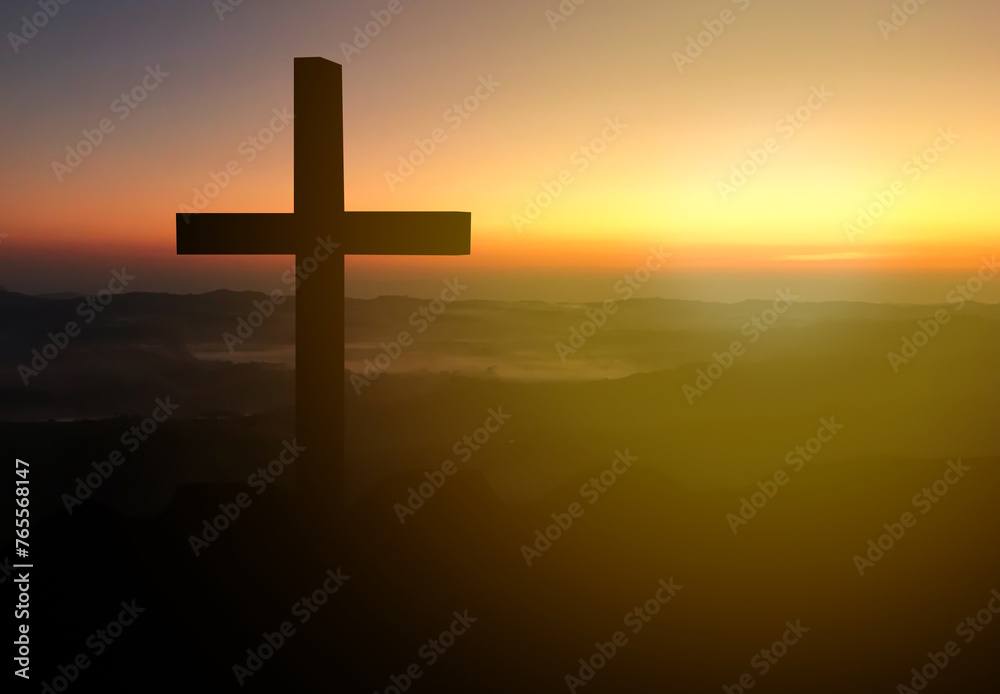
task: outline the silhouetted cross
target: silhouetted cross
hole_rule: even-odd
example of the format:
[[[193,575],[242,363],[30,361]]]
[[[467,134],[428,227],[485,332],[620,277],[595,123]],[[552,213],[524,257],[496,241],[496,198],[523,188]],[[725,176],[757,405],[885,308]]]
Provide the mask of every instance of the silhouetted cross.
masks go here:
[[[296,463],[297,492],[317,511],[325,511],[332,518],[340,513],[343,501],[344,431],[344,255],[469,255],[471,242],[471,212],[344,212],[342,66],[319,57],[294,59],[294,214],[177,214],[177,254],[295,254],[297,266],[318,251],[318,240],[330,236],[339,246],[328,260],[306,264],[307,269],[317,268],[296,290],[296,437],[305,450]],[[326,256],[329,243],[317,257]]]

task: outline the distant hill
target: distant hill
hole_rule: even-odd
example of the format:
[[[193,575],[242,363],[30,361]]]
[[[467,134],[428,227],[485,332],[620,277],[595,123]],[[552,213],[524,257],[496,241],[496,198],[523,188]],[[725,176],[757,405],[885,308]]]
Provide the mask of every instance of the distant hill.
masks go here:
[[[963,308],[857,303],[795,304],[764,331],[756,327],[773,302],[726,304],[649,299],[627,301],[563,361],[557,348],[590,320],[600,306],[488,301],[455,302],[437,316],[427,299],[384,297],[372,300],[346,299],[346,354],[344,391],[348,406],[349,487],[355,496],[392,474],[435,466],[455,454],[455,443],[480,426],[490,407],[503,406],[513,416],[502,432],[467,461],[467,468],[481,471],[501,498],[516,504],[543,494],[617,448],[629,446],[692,489],[752,481],[782,466],[787,452],[812,436],[823,416],[844,421],[844,433],[820,455],[820,464],[871,456],[924,457],[1000,456],[1000,442],[986,413],[1000,408],[1000,375],[994,355],[1000,336],[1000,306],[970,303]],[[287,301],[230,352],[224,340],[268,298],[260,293],[220,291],[200,295],[126,294],[115,298],[26,388],[17,369],[68,320],[83,321],[75,311],[82,301],[0,294],[0,320],[7,328],[0,338],[0,422],[148,417],[156,399],[169,396],[180,405],[176,420],[233,421],[238,432],[246,417],[291,412],[294,404],[294,309]],[[950,320],[897,374],[887,357],[939,310],[949,311]],[[736,341],[746,350],[727,369],[717,366]],[[407,332],[413,343],[391,358],[401,332]],[[244,478],[219,463],[220,480]],[[210,455],[198,465],[215,470]]]

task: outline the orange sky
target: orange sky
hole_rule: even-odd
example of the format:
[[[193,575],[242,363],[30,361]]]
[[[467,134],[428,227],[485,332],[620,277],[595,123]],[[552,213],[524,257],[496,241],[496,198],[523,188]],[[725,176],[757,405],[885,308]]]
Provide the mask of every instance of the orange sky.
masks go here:
[[[205,208],[206,212],[282,212],[292,210],[292,130],[286,127],[251,156],[246,139],[270,124],[274,109],[292,108],[292,56],[319,55],[345,64],[346,205],[352,210],[467,210],[473,212],[473,256],[462,260],[466,269],[626,268],[647,245],[665,245],[686,268],[970,268],[993,246],[1000,210],[995,202],[993,164],[1000,152],[996,6],[972,0],[927,5],[889,34],[892,4],[857,0],[831,4],[746,0],[586,3],[558,24],[546,11],[559,4],[519,0],[487,6],[442,0],[410,3],[362,50],[343,54],[356,29],[387,4],[298,2],[266,7],[247,2],[220,20],[209,3],[182,2],[166,9],[70,6],[1,66],[17,99],[5,121],[5,164],[0,180],[3,282],[17,288],[21,272],[67,267],[65,278],[103,275],[122,258],[147,266],[152,285],[173,288],[186,273],[219,277],[220,286],[262,288],[289,262],[282,258],[174,259],[174,214],[232,161],[240,171]],[[439,272],[457,259],[352,259],[354,273]],[[105,117],[115,127],[79,166],[59,178],[52,165]],[[167,76],[123,120],[113,104],[158,64]],[[440,128],[434,151],[410,173],[399,163],[425,142]],[[700,32],[714,29],[693,61],[678,57]],[[3,26],[19,25],[19,9],[4,8]],[[863,228],[859,210],[878,211],[880,202],[891,202]]]

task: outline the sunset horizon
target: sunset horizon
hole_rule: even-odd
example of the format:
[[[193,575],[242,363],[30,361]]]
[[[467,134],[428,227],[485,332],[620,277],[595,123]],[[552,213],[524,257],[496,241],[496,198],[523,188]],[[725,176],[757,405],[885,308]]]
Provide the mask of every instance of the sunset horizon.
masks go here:
[[[23,133],[11,150],[0,193],[4,217],[0,270],[9,289],[28,292],[89,291],[113,265],[128,257],[152,291],[198,291],[216,288],[268,290],[289,266],[290,257],[173,257],[174,213],[292,212],[293,56],[321,55],[344,65],[346,209],[351,210],[469,210],[473,216],[473,254],[466,258],[348,257],[347,295],[371,295],[380,276],[388,280],[387,293],[417,291],[443,273],[499,274],[540,273],[592,280],[628,267],[649,246],[665,248],[674,258],[667,272],[839,273],[847,285],[869,273],[952,274],[975,270],[993,250],[1000,210],[991,209],[990,170],[1000,151],[992,120],[997,108],[987,30],[967,13],[925,7],[906,20],[864,2],[796,11],[797,30],[787,35],[771,19],[789,11],[784,5],[735,0],[712,10],[637,3],[631,8],[660,27],[655,35],[630,23],[636,18],[589,2],[567,16],[521,11],[526,2],[509,3],[486,23],[459,4],[400,5],[397,12],[313,7],[317,24],[341,29],[326,36],[266,7],[184,8],[180,15],[123,13],[98,23],[101,32],[163,24],[163,41],[114,43],[115,69],[98,75],[87,70],[87,61],[64,67],[40,58],[48,46],[80,42],[69,21],[55,21],[16,49],[3,70],[51,114],[42,120],[11,103],[9,125]],[[237,66],[222,54],[206,63],[213,42],[235,27],[263,24],[278,37]],[[627,54],[578,51],[604,33],[627,28],[637,36]],[[477,31],[497,22],[522,33],[518,46],[472,40]],[[539,52],[555,47],[579,56],[567,73]],[[444,36],[463,36],[438,53],[423,50]],[[824,31],[824,39],[805,44],[798,40],[811,27]],[[795,46],[797,63],[784,62],[780,51]],[[629,70],[628,90],[614,75],[619,67]],[[253,32],[230,37],[241,45],[255,40]],[[904,76],[925,66],[919,86]],[[494,298],[512,295],[491,279]],[[43,280],[42,268],[66,270]],[[386,37],[406,24],[398,42]],[[1000,300],[991,288],[980,300]],[[186,41],[173,41],[183,25]]]

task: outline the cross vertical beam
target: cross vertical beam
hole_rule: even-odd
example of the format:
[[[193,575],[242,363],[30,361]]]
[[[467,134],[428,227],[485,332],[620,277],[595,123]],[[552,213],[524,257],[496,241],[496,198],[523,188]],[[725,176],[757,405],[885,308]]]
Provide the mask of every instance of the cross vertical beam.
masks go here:
[[[321,270],[302,282],[296,291],[296,437],[305,450],[295,475],[298,492],[322,518],[341,514],[344,504],[344,387],[344,259],[342,246],[339,253],[325,261]],[[297,265],[312,254],[318,236],[325,230],[334,231],[333,241],[343,243],[345,186],[343,131],[342,68],[339,64],[317,58],[296,58],[294,62],[294,203]],[[339,518],[332,518],[333,523],[339,525]]]

